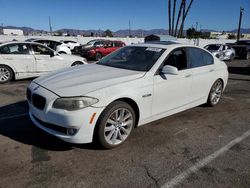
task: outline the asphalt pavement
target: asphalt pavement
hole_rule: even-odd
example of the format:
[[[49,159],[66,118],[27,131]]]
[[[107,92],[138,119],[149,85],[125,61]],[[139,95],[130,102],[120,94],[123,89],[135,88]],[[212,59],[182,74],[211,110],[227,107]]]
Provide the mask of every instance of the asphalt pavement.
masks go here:
[[[134,129],[130,138],[120,147],[110,150],[105,150],[94,144],[73,145],[64,142],[42,131],[31,123],[27,114],[28,109],[25,97],[26,88],[32,79],[17,81],[7,84],[0,85],[0,188],[13,187],[81,187],[88,188],[97,187],[108,188],[133,187],[137,188],[156,187],[227,187],[237,187],[250,188],[250,61],[242,60],[235,60],[227,63],[230,74],[229,82],[220,103],[215,108],[200,106]]]

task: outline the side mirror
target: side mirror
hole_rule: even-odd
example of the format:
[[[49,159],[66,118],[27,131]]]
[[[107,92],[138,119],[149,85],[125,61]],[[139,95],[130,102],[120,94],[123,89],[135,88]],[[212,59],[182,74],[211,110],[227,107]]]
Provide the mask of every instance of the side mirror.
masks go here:
[[[160,73],[165,74],[178,75],[178,69],[176,67],[168,65],[166,65],[161,69]]]

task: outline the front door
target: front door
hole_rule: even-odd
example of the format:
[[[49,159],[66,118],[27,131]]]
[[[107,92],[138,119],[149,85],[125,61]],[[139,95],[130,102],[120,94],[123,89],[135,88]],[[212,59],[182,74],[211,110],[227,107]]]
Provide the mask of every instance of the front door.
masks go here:
[[[168,74],[162,75],[161,73],[157,73],[154,77],[154,93],[153,98],[152,115],[154,116],[166,113],[171,110],[177,109],[184,106],[189,103],[189,99],[191,90],[192,80],[192,72],[187,63],[185,48],[179,48],[174,50],[173,50],[161,66],[162,67],[165,65],[170,65],[176,67],[178,70],[178,75],[172,75]]]

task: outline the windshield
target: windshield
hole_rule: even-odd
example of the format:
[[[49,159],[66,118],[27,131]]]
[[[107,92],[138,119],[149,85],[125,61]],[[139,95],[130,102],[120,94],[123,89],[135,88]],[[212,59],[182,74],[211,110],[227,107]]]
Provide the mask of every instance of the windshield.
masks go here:
[[[119,68],[132,70],[139,71],[149,71],[151,68],[163,53],[165,50],[161,48],[147,47],[143,47],[130,46],[122,48],[121,49],[107,56],[100,60],[97,64]]]
[[[220,46],[221,45],[207,45],[205,48],[205,49],[210,50],[219,50]]]
[[[97,40],[92,40],[88,42],[87,45],[91,45],[95,43]]]

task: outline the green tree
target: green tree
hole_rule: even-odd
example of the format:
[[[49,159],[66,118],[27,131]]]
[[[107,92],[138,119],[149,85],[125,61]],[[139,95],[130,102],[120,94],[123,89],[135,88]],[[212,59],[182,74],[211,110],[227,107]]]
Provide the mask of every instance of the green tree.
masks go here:
[[[113,37],[113,34],[111,30],[107,29],[104,33],[105,36],[108,37]]]

